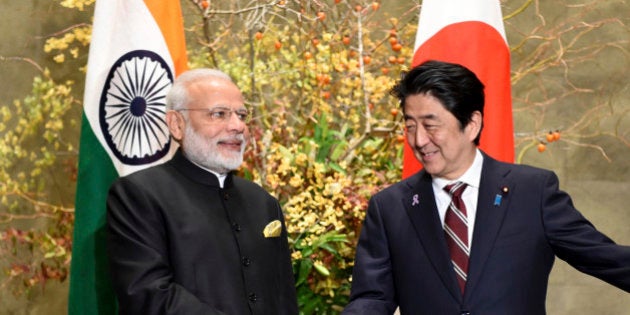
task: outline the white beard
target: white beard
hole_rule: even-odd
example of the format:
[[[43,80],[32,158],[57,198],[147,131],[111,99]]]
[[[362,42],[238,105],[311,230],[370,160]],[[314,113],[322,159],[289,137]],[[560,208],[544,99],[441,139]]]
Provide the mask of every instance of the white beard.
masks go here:
[[[188,159],[195,163],[213,171],[223,174],[236,169],[243,163],[243,156],[246,144],[243,134],[238,134],[226,139],[208,139],[196,133],[190,125],[186,123],[185,131],[185,135],[183,139],[182,146],[184,152]],[[235,138],[242,141],[240,152],[226,151],[220,152],[217,143],[222,140],[235,140]]]

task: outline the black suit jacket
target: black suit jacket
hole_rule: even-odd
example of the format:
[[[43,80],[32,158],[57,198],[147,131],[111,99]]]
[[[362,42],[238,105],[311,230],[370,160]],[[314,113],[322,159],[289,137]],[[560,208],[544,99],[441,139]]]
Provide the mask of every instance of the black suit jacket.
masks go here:
[[[178,152],[171,161],[121,178],[112,185],[107,202],[108,244],[112,280],[122,314],[297,314],[297,300],[283,215],[277,200],[256,184],[231,175],[227,177],[224,188],[220,188],[217,177],[195,165]],[[282,234],[278,237],[264,237],[263,230],[268,223],[275,220],[282,222]]]
[[[559,189],[557,176],[552,172],[527,166],[501,163],[484,154],[475,224],[470,257],[468,278],[464,295],[459,288],[451,263],[433,192],[431,176],[423,171],[378,193],[371,198],[357,248],[350,302],[342,314],[392,314],[398,305],[402,314],[528,314],[545,314],[545,301],[549,274],[556,256],[566,261],[578,270],[599,278],[626,291],[630,291],[630,247],[618,245],[597,230],[575,209],[569,196]]]

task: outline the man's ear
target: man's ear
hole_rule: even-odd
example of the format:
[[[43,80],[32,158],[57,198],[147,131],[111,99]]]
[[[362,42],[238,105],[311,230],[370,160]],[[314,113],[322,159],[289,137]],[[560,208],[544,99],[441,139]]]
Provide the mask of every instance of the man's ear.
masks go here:
[[[181,141],[183,137],[185,128],[185,123],[184,118],[181,113],[171,110],[166,112],[166,122],[172,137],[177,141]]]
[[[468,129],[470,140],[473,141],[478,135],[480,133],[483,121],[483,117],[480,111],[475,111],[471,114],[471,118],[466,128],[467,129]]]

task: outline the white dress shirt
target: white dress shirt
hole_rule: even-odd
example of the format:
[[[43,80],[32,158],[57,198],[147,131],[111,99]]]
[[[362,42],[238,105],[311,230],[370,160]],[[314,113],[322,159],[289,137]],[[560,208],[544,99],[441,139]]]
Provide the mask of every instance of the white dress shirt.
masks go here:
[[[432,184],[440,219],[443,227],[446,212],[451,201],[451,196],[443,189],[446,185],[460,181],[465,183],[468,185],[464,191],[462,197],[466,208],[468,223],[468,246],[471,248],[474,225],[476,214],[480,180],[483,161],[483,157],[480,151],[477,148],[474,160],[470,168],[459,178],[455,180],[448,180],[443,178],[433,177]]]

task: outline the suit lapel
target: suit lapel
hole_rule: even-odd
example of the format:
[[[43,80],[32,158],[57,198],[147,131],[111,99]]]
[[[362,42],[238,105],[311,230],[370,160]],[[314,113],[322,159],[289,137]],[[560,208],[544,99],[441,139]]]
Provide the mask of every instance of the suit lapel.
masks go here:
[[[467,296],[472,293],[482,274],[485,263],[494,245],[510,202],[509,192],[514,190],[514,184],[508,180],[509,169],[502,164],[484,154],[484,161],[482,169],[476,217],[475,222],[470,256],[468,277],[465,291]]]
[[[408,190],[405,194],[403,202],[411,222],[414,227],[418,237],[423,246],[426,255],[444,284],[456,300],[461,301],[462,297],[456,277],[451,264],[443,229],[439,217],[432,186],[432,180],[430,175],[422,171],[408,181]]]

